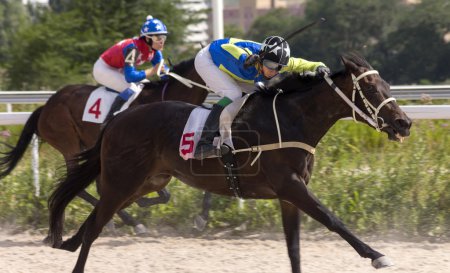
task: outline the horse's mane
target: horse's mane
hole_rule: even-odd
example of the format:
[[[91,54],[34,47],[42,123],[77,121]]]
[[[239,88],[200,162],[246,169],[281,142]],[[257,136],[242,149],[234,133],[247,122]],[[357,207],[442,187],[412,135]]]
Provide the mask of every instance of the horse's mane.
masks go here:
[[[368,69],[372,70],[373,68],[363,56],[357,52],[350,52],[348,53],[341,54],[341,56],[353,62],[359,66],[368,68]]]
[[[183,61],[175,65],[174,66],[172,70],[174,73],[178,74],[182,74],[186,72],[186,71],[194,66],[194,58],[191,58],[191,59]]]
[[[188,69],[192,69],[194,66],[194,58],[190,58],[192,59],[185,60],[175,65],[174,66],[171,70],[173,72],[180,75],[184,74]],[[144,84],[146,86],[143,88],[148,89],[160,87],[166,83],[166,81],[165,80],[161,80],[159,81],[153,82],[148,82]],[[175,79],[170,79],[169,77],[169,80],[173,80]]]
[[[269,83],[269,88],[282,89],[284,93],[296,92],[305,93],[311,90],[315,86],[323,82],[325,80],[323,79],[312,76],[305,76],[301,74],[293,72],[295,73],[285,73],[276,79]],[[366,59],[356,52],[351,52],[340,55],[343,57],[359,66],[368,68],[369,69],[373,69]],[[341,76],[345,73],[345,69],[334,73],[329,77],[333,78]]]
[[[291,73],[285,73],[281,75],[279,79],[277,79],[269,84],[269,88],[278,89],[283,90],[283,93],[306,93],[311,90],[317,85],[323,82],[325,80],[320,78],[312,76],[305,76],[299,73],[293,72]],[[345,70],[343,70],[334,73],[329,77],[334,78],[345,73]]]

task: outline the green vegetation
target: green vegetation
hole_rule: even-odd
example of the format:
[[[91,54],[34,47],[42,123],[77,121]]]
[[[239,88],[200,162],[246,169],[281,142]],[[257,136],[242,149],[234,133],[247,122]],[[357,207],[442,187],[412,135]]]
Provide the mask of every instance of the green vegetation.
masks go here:
[[[380,134],[367,126],[347,121],[339,121],[324,138],[317,148],[316,164],[310,184],[311,188],[316,195],[351,228],[360,232],[401,232],[409,235],[450,236],[450,164],[449,121],[416,121],[411,136],[402,144],[388,141],[386,135]],[[35,197],[29,156],[23,160],[13,174],[0,182],[0,222],[16,224],[25,228],[47,228],[46,200],[59,173],[64,173],[64,169],[57,168],[63,163],[62,157],[45,143],[40,150],[40,165],[41,193],[39,197]],[[245,224],[248,230],[281,231],[281,223],[277,200],[246,200],[241,207],[237,200],[214,195],[209,227],[213,229],[232,228]],[[191,231],[193,217],[200,212],[202,193],[174,179],[167,187],[173,196],[168,204],[145,209],[133,205],[127,209],[149,226],[170,226],[181,232]],[[77,228],[93,208],[77,198],[67,209],[66,218],[68,228]],[[304,228],[312,231],[321,225],[305,215],[303,223]],[[13,136],[8,139],[8,143],[15,143],[16,135],[21,131],[21,126],[8,127]],[[92,186],[90,192],[96,192]]]

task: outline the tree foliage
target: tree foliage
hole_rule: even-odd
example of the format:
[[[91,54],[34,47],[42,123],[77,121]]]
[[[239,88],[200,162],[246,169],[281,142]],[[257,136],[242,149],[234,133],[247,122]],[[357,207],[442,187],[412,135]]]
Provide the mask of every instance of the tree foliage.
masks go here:
[[[418,4],[412,5],[400,0],[385,0],[375,1],[365,0],[307,1],[304,17],[290,16],[288,11],[284,9],[275,10],[257,19],[248,33],[249,38],[259,41],[269,35],[285,35],[322,17],[327,18],[326,22],[317,25],[295,36],[289,41],[292,55],[315,61],[322,61],[335,70],[342,69],[338,56],[342,53],[352,51],[361,52],[370,62],[391,84],[407,84],[423,82],[441,82],[450,78],[450,70],[446,67],[450,60],[449,41],[444,40],[445,34],[450,35],[450,18],[448,14],[450,7],[448,0],[424,0]]]
[[[450,19],[449,15],[450,7],[450,2],[446,0],[425,0],[416,6],[411,7],[405,10],[399,17],[398,27],[385,38],[373,51],[373,55],[379,62],[383,70],[385,76],[390,79],[392,83],[426,83],[441,82],[450,78],[450,69],[447,68],[450,61],[450,41],[443,38],[450,33]]]
[[[54,89],[70,83],[84,83],[93,82],[91,75],[92,66],[103,51],[122,39],[139,35],[140,28],[148,14],[160,19],[168,26],[170,34],[166,47],[165,55],[169,56],[173,53],[180,53],[175,49],[171,49],[182,42],[186,25],[195,19],[195,16],[183,16],[183,11],[176,7],[177,1],[139,0],[99,0],[93,1],[73,0],[71,1],[52,1],[52,7],[59,11],[55,12],[50,9],[39,18],[39,22],[19,31],[13,40],[15,47],[10,51],[11,59],[8,63],[9,88],[29,90],[44,89]]]
[[[9,58],[9,49],[13,47],[12,38],[15,32],[22,28],[26,26],[28,22],[27,17],[27,12],[24,5],[20,1],[14,0],[0,0],[0,68]]]

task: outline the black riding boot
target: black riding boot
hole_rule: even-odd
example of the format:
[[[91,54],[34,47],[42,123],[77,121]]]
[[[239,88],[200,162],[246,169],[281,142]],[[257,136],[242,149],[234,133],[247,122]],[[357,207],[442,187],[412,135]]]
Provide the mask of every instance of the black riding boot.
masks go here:
[[[198,143],[194,155],[194,159],[203,159],[212,156],[220,156],[220,150],[216,148],[213,144],[214,137],[217,136],[219,129],[220,115],[224,107],[215,103],[205,123],[204,129],[201,138]]]
[[[113,117],[115,112],[119,111],[122,106],[128,101],[121,98],[123,97],[117,96],[112,104],[112,105],[106,117],[101,126],[101,129],[103,129],[106,125]]]

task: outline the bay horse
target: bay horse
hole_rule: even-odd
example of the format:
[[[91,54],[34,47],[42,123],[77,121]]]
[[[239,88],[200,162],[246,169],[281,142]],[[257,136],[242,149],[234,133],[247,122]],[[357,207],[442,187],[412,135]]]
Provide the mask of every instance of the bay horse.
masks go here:
[[[299,215],[302,211],[345,239],[361,257],[369,258],[375,268],[391,266],[389,259],[360,240],[328,209],[318,199],[307,187],[313,170],[314,148],[327,132],[339,119],[352,116],[352,110],[346,102],[352,100],[352,92],[356,92],[353,105],[362,116],[372,116],[372,119],[355,118],[372,126],[388,135],[389,139],[398,141],[409,135],[412,122],[400,108],[390,94],[390,87],[369,64],[364,58],[354,52],[341,56],[345,69],[321,80],[303,80],[297,73],[286,77],[274,86],[285,92],[273,96],[258,92],[250,96],[232,124],[235,157],[240,175],[238,182],[240,197],[258,199],[278,199],[280,203],[282,220],[292,272],[300,273]],[[237,193],[224,174],[224,163],[221,158],[211,158],[203,160],[183,160],[179,154],[179,146],[184,126],[191,112],[196,106],[182,102],[157,102],[136,107],[120,115],[105,128],[94,147],[76,157],[77,166],[68,172],[67,176],[61,180],[49,199],[50,221],[49,234],[53,247],[73,252],[82,246],[73,272],[83,272],[91,246],[105,225],[115,213],[143,195],[162,189],[173,175],[190,186],[230,197]],[[98,175],[102,175],[99,186],[100,200],[76,234],[67,240],[62,240],[64,209],[76,195],[90,184]],[[304,148],[293,148],[289,143],[302,143]],[[260,148],[267,144],[274,144],[270,150]],[[256,164],[248,164],[256,158]]]
[[[67,169],[73,168],[71,161],[73,156],[85,149],[93,146],[100,133],[100,124],[82,121],[84,108],[90,95],[98,86],[88,85],[68,85],[61,89],[49,98],[46,104],[35,110],[28,119],[15,146],[8,151],[1,154],[0,161],[0,179],[11,173],[23,156],[34,134],[38,136],[61,153],[65,159]],[[178,100],[187,102],[197,105],[203,103],[209,92],[196,86],[191,89],[187,88],[181,88],[185,85],[174,79],[170,78],[167,82],[155,82],[145,83],[143,90],[130,107],[137,105],[166,100]],[[190,80],[204,84],[194,67],[194,58],[174,65],[172,72]],[[138,205],[145,207],[156,204],[168,202],[170,195],[165,189],[161,189],[157,198],[142,198],[138,200]],[[125,224],[133,226],[137,234],[143,234],[147,232],[144,226],[122,209],[118,214]],[[98,200],[84,190],[77,195],[95,206]],[[203,208],[203,216],[210,208]],[[205,198],[210,198],[210,195],[205,195]]]

